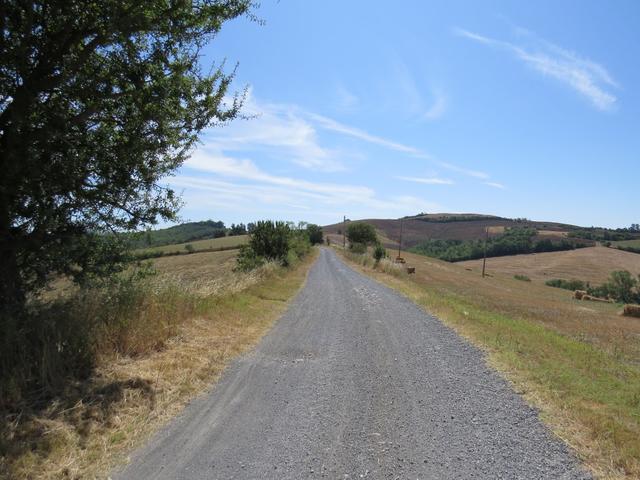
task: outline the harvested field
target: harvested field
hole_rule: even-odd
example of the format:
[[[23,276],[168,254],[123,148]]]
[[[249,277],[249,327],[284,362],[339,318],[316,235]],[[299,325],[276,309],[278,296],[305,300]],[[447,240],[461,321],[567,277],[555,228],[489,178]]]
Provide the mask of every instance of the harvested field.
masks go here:
[[[161,252],[165,254],[178,252],[182,253],[186,252],[185,245],[192,245],[195,251],[202,250],[219,249],[226,248],[239,247],[248,242],[248,235],[236,235],[238,236],[223,237],[219,238],[199,240],[177,244],[166,245],[162,246],[139,249],[138,252]]]
[[[640,255],[611,248],[601,247],[590,247],[581,249],[566,251],[487,258],[487,271],[491,274],[502,274],[510,277],[517,274],[528,275],[534,282],[543,283],[547,280],[556,278],[569,280],[576,279],[587,281],[593,284],[600,284],[607,280],[610,273],[615,270],[628,270],[635,275],[640,274]],[[459,262],[461,266],[479,272],[482,268],[482,259]]]

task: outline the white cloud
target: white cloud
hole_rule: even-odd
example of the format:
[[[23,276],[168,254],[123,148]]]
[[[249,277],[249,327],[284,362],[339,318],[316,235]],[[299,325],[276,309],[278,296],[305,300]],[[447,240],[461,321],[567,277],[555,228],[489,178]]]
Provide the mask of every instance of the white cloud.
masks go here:
[[[238,120],[230,124],[223,129],[210,131],[206,136],[206,142],[215,144],[221,151],[257,151],[269,153],[288,160],[296,164],[312,170],[330,172],[342,171],[346,169],[339,158],[345,155],[338,151],[323,147],[319,143],[315,127],[293,106],[286,106],[263,103],[258,103],[250,90],[243,108],[243,113],[249,117],[247,120]]]
[[[606,68],[601,65],[588,59],[583,58],[572,52],[545,40],[540,39],[524,29],[518,29],[518,32],[529,40],[530,45],[523,46],[504,41],[500,41],[459,28],[454,28],[454,33],[482,44],[504,49],[509,51],[526,64],[542,74],[549,76],[569,86],[574,90],[585,97],[597,108],[601,110],[612,110],[615,106],[617,98],[607,87],[619,87]]]
[[[234,210],[240,210],[248,212],[258,211],[266,205],[277,205],[279,212],[286,212],[281,207],[302,211],[324,212],[328,217],[338,215],[340,209],[349,208],[349,214],[355,217],[370,216],[374,211],[376,215],[406,215],[407,212],[443,209],[440,205],[420,198],[406,196],[383,198],[378,197],[372,188],[356,185],[316,182],[285,176],[274,175],[263,171],[250,159],[236,159],[223,155],[211,146],[206,146],[196,152],[185,164],[186,169],[181,175],[169,179],[170,185],[178,189],[186,189],[184,197],[187,203],[197,202],[201,205],[228,206],[233,205]],[[202,175],[207,173],[216,174],[215,179]],[[217,177],[223,177],[229,180],[222,180]]]
[[[452,180],[439,178],[440,177],[421,177],[399,176],[394,177],[400,180],[418,183],[436,185],[451,185],[455,183]]]
[[[424,118],[430,120],[434,120],[443,116],[446,111],[447,105],[447,99],[443,93],[437,90],[434,93],[434,101],[430,108],[423,114]]]
[[[484,182],[485,185],[495,188],[500,189],[506,189],[506,188],[503,184],[496,182]]]

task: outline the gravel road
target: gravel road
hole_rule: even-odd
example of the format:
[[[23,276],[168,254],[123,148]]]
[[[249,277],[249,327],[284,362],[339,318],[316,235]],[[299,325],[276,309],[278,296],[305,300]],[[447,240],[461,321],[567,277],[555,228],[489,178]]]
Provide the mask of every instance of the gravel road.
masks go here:
[[[563,443],[547,431],[536,415],[484,361],[482,353],[407,299],[346,266],[331,250],[323,248],[306,284],[281,319],[255,350],[232,363],[213,391],[194,400],[181,415],[136,453],[127,467],[113,475],[120,479],[301,479],[310,478],[353,479],[367,478],[412,479],[590,479]]]

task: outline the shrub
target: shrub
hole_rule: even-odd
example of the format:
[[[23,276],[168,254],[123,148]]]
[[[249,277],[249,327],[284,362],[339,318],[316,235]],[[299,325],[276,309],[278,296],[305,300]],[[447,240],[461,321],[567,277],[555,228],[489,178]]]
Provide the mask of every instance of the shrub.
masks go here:
[[[350,245],[355,244],[364,244],[365,246],[378,243],[377,236],[374,228],[371,224],[360,222],[354,222],[349,225],[347,229],[347,235]]]
[[[184,247],[185,250],[189,253],[193,253],[195,250],[194,246],[191,244],[186,244]]]
[[[553,287],[560,288],[568,290],[584,290],[588,288],[588,286],[584,281],[574,279],[572,280],[556,279],[552,279],[545,282],[546,285]]]
[[[265,264],[265,259],[262,257],[256,254],[254,250],[248,245],[243,245],[240,247],[240,251],[236,259],[236,271],[248,272]]]
[[[376,263],[380,262],[380,260],[386,257],[386,250],[381,244],[377,244],[375,248],[373,254],[374,258],[376,261]]]
[[[311,245],[322,244],[323,242],[323,232],[321,227],[315,224],[307,224],[306,230],[309,241]]]
[[[352,252],[356,254],[364,254],[367,252],[367,248],[366,244],[362,243],[350,243],[350,247],[349,247]]]
[[[516,274],[515,276],[514,274],[514,278],[518,280],[529,282],[531,282],[531,280],[528,276],[520,274]]]
[[[291,235],[291,230],[288,224],[284,222],[266,220],[268,221],[258,221],[255,226],[249,242],[250,247],[257,256],[272,260],[283,260],[289,251],[289,243]]]
[[[621,271],[615,271],[610,274],[610,278],[606,285],[609,295],[618,302],[623,303],[632,303],[637,300],[637,293],[633,291],[637,285],[637,281],[626,269]]]

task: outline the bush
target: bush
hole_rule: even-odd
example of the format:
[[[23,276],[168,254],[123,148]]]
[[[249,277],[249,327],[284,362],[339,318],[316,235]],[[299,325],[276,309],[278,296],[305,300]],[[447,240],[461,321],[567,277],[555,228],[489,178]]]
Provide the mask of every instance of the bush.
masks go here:
[[[515,277],[514,278],[518,280],[529,282],[531,282],[531,280],[528,276],[519,274],[517,274],[513,276]]]
[[[628,271],[623,270],[621,271],[615,271],[610,274],[610,278],[606,285],[608,292],[608,294],[618,302],[623,303],[633,303],[638,300],[638,291],[634,292],[634,288],[637,286],[638,282]]]
[[[560,288],[568,290],[584,290],[587,288],[588,284],[580,280],[551,279],[545,282],[546,285],[553,287]]]
[[[258,221],[254,228],[249,242],[249,246],[257,256],[272,260],[283,260],[286,256],[289,250],[289,243],[291,235],[291,229],[287,223],[279,221]]]
[[[264,258],[256,254],[254,250],[248,245],[243,245],[240,247],[240,251],[236,259],[236,271],[248,272],[261,266],[266,262]]]
[[[349,225],[347,229],[347,235],[350,245],[357,244],[372,245],[378,243],[378,241],[375,229],[371,224],[360,222],[354,222]]]
[[[185,250],[189,253],[193,253],[195,250],[194,246],[191,244],[186,244],[184,247]]]
[[[306,230],[309,241],[311,245],[322,244],[323,242],[323,232],[321,227],[317,225],[313,224],[307,224]]]
[[[363,254],[367,253],[367,245],[363,243],[350,243],[349,249],[354,253],[357,254]]]
[[[374,258],[376,261],[376,263],[381,262],[379,261],[386,257],[386,249],[381,244],[377,244],[375,248],[373,254]]]

